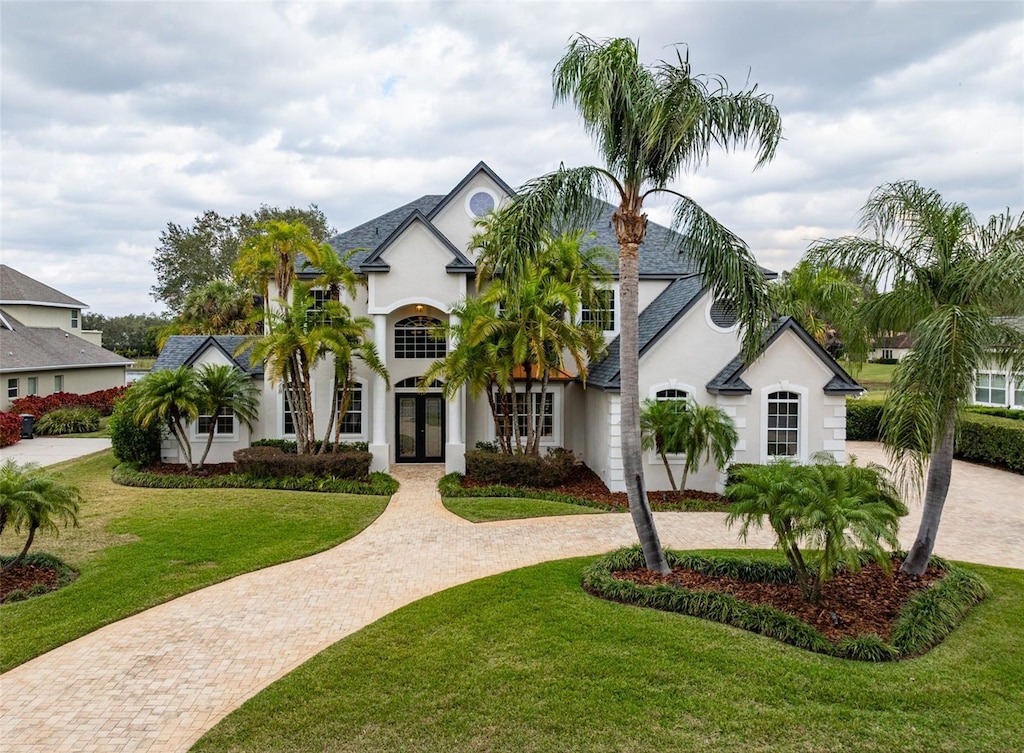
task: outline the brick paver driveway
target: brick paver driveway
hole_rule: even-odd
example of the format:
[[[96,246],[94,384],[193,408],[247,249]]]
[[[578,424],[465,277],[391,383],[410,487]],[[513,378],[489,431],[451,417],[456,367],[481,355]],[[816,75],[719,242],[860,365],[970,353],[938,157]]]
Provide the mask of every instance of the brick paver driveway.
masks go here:
[[[394,470],[403,485],[381,517],[361,534],[328,552],[245,575],[185,596],[99,630],[14,669],[0,677],[3,701],[0,739],[4,752],[182,751],[229,712],[263,688],[331,644],[397,608],[440,590],[479,578],[544,561],[603,552],[636,541],[629,515],[597,515],[472,524],[451,515],[442,506],[434,483],[443,471],[438,466],[400,466]],[[936,552],[950,558],[1024,568],[1024,477],[958,462]],[[724,527],[722,514],[666,513],[656,516],[664,545],[685,548],[738,546],[735,534]],[[883,459],[875,444],[850,443],[850,450],[863,459]],[[915,503],[900,540],[912,541],[921,507]],[[751,536],[748,546],[770,547],[770,536]]]

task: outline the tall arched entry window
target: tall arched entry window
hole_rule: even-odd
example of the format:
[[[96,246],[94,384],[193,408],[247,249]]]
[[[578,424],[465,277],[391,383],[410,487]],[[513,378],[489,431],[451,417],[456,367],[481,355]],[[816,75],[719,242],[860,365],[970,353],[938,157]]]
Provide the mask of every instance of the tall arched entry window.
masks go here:
[[[446,340],[434,337],[434,332],[443,324],[439,319],[422,315],[417,315],[399,320],[395,325],[394,332],[394,342],[395,358],[402,359],[420,358],[429,359],[443,358],[446,354]]]

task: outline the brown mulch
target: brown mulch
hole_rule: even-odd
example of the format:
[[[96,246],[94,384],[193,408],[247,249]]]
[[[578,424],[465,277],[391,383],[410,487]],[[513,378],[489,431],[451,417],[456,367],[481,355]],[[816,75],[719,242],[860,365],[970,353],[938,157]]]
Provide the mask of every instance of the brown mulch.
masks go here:
[[[49,592],[56,590],[61,586],[60,579],[60,573],[57,569],[53,568],[22,564],[23,565],[9,566],[0,572],[0,602],[3,602],[12,591],[21,589],[27,593],[34,587],[41,584],[46,586]]]
[[[184,464],[160,463],[147,468],[145,472],[157,475],[174,475],[200,477],[217,476],[227,475],[235,472],[235,463],[205,464],[202,470],[194,469],[190,472]]]
[[[742,581],[734,578],[710,576],[679,568],[667,576],[642,568],[617,572],[613,577],[644,585],[668,584],[692,590],[712,590],[726,593],[748,603],[772,606],[812,626],[833,642],[859,635],[873,633],[888,642],[892,627],[907,600],[920,591],[926,589],[944,575],[933,566],[922,576],[912,576],[899,572],[900,560],[894,560],[893,573],[888,575],[876,564],[865,565],[857,574],[842,570],[824,585],[818,604],[807,604],[798,585]]]
[[[522,487],[527,490],[553,492],[585,499],[604,505],[613,510],[628,510],[628,504],[626,492],[611,492],[600,478],[584,464],[576,465],[565,484],[545,489]],[[672,510],[681,508],[683,500],[699,500],[714,508],[720,507],[722,511],[727,511],[728,503],[722,495],[701,491],[688,490],[684,492],[662,491],[648,491],[648,498],[653,510]],[[461,480],[463,488],[470,489],[484,487],[491,484],[465,477]]]

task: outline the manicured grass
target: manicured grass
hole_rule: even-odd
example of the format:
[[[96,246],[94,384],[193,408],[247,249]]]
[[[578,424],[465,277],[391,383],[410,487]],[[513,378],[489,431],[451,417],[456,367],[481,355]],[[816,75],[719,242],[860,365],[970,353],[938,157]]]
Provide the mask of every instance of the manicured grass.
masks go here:
[[[196,751],[647,751],[651,750],[780,751],[1006,751],[1023,749],[1024,667],[1024,571],[973,566],[993,587],[993,592],[941,646],[920,658],[899,663],[867,664],[820,656],[715,623],[599,600],[580,589],[581,574],[591,558],[545,564],[489,578],[432,596],[398,611],[331,647],[232,713],[194,746]]]
[[[890,386],[895,365],[889,364],[865,363],[855,375],[856,381],[868,391],[869,396],[884,398]]]
[[[444,504],[447,509],[457,515],[472,522],[481,522],[539,517],[584,514],[600,514],[604,511],[598,509],[560,502],[525,498],[445,497]]]
[[[51,594],[0,607],[3,635],[0,644],[0,669],[5,670],[97,628],[180,595],[243,573],[323,551],[355,535],[379,516],[386,506],[387,498],[349,495],[237,489],[184,490],[145,489],[117,486],[108,479],[115,460],[108,451],[55,467],[84,493],[79,529],[65,529],[59,537],[39,536],[31,551],[50,551],[81,572],[77,582]],[[17,552],[21,539],[6,532],[0,539],[2,552]]]

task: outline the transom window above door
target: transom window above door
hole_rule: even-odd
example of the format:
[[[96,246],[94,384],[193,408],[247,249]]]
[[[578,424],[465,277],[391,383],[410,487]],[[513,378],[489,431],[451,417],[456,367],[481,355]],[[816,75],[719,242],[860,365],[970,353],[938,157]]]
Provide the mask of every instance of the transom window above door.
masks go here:
[[[395,325],[394,338],[395,358],[443,358],[446,354],[446,340],[435,338],[433,333],[443,324],[440,320],[428,316],[418,315],[399,320]]]

